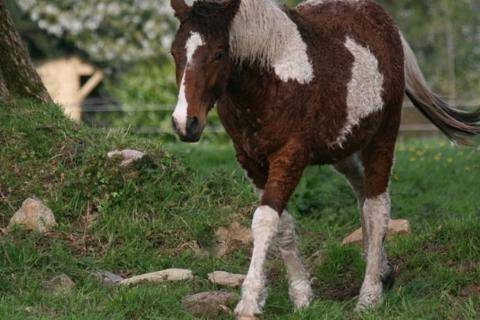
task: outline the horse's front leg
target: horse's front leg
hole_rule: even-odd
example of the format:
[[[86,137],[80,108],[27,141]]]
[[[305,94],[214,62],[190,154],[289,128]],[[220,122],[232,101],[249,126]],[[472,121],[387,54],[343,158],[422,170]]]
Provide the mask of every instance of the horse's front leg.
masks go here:
[[[254,242],[254,246],[252,256],[248,273],[242,287],[242,298],[235,310],[238,319],[255,319],[256,316],[261,314],[265,296],[264,292],[265,288],[265,262],[268,250],[279,231],[280,221],[281,214],[285,208],[289,198],[295,189],[306,165],[307,158],[304,154],[305,150],[298,145],[292,142],[286,146],[279,152],[269,158],[269,164],[268,177],[262,197],[261,204],[255,212],[253,217],[252,226],[252,231]]]

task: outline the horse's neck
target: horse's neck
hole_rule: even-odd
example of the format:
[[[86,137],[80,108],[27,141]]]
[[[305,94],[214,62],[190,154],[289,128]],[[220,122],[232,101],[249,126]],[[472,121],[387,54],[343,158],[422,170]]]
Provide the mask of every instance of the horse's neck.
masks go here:
[[[303,40],[297,26],[287,13],[280,8],[274,0],[242,0],[238,11],[232,23],[230,31],[230,39],[231,55],[239,63],[254,63],[263,68],[271,68],[282,81],[294,80],[300,83],[308,83],[313,77],[313,73],[307,53],[307,45]]]
[[[256,63],[250,64],[236,62],[228,83],[226,93],[239,109],[249,108],[253,106],[258,106],[255,108],[263,108],[262,102],[269,99],[267,98],[271,95],[271,91],[275,86],[274,84],[276,81],[274,73],[270,70],[265,70]]]

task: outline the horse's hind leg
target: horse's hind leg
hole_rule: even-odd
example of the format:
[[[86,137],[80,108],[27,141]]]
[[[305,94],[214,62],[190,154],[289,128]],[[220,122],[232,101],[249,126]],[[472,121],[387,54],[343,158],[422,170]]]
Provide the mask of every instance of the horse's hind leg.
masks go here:
[[[391,123],[385,122],[382,127],[366,149],[362,153],[362,160],[364,167],[365,180],[364,187],[364,199],[363,210],[365,222],[365,229],[368,239],[368,243],[366,252],[367,264],[365,276],[357,306],[358,311],[376,307],[381,303],[383,291],[382,278],[383,269],[385,269],[388,264],[383,244],[387,229],[390,216],[390,199],[388,191],[388,187],[393,163],[395,143],[399,118],[392,119]]]
[[[364,168],[359,154],[356,154],[348,158],[335,165],[334,168],[340,173],[347,179],[356,195],[361,215],[361,223],[363,231],[363,245],[364,257],[366,260],[367,253],[366,251],[368,247],[368,238],[366,235],[365,225],[365,221],[366,221],[363,209],[364,201],[364,182],[365,178],[364,173]]]
[[[365,260],[367,260],[368,252],[368,239],[366,227],[366,222],[367,220],[363,206],[365,201],[364,188],[365,177],[364,168],[360,154],[354,154],[354,155],[342,161],[333,167],[347,179],[356,195],[358,201],[360,212],[363,237],[363,256]],[[384,250],[382,250],[382,281],[385,286],[390,287],[393,283],[394,279],[393,274],[393,269],[387,258]]]
[[[313,297],[309,275],[304,266],[301,260],[297,245],[294,222],[293,217],[285,210],[282,215],[279,226],[278,242],[281,255],[287,271],[287,275],[289,283],[289,296],[295,307],[297,309],[308,307]]]

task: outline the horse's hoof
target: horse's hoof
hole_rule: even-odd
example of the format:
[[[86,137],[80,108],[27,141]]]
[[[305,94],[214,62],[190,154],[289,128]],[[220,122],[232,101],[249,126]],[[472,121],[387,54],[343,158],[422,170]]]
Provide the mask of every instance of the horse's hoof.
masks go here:
[[[236,320],[260,320],[260,318],[255,316],[238,316],[237,315]]]
[[[368,297],[364,298],[360,298],[355,308],[355,311],[359,313],[377,309],[381,304],[382,300],[382,298],[374,297]]]
[[[241,319],[243,320],[258,319],[257,316],[261,314],[261,310],[259,305],[255,300],[249,299],[242,299],[237,305],[235,309],[235,313],[236,317],[237,320]]]
[[[382,301],[383,288],[382,283],[373,283],[365,282],[362,287],[360,294],[359,300],[356,306],[355,310],[358,312],[363,312],[369,310],[373,310],[377,308],[381,305]]]
[[[297,281],[290,284],[289,294],[292,301],[294,305],[295,310],[300,310],[308,307],[313,299],[313,292],[311,288],[310,282],[307,280],[300,280],[302,281]]]

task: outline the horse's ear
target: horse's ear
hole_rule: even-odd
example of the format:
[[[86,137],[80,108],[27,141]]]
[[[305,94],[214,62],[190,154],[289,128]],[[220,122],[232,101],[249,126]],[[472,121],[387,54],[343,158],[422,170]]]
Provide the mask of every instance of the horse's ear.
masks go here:
[[[229,18],[229,19],[233,19],[238,11],[241,1],[242,0],[226,0],[224,4],[224,8],[225,16]]]
[[[180,21],[185,20],[189,13],[191,9],[191,7],[184,1],[186,0],[171,0],[171,6],[175,13],[175,15]]]

